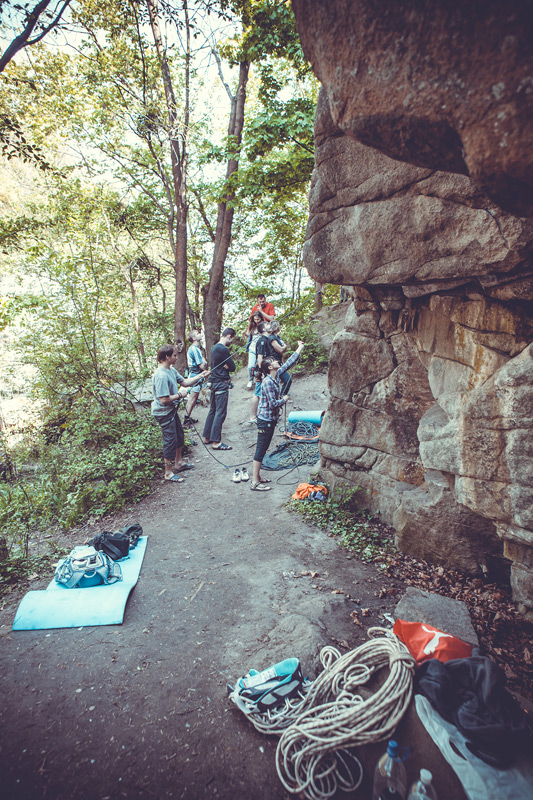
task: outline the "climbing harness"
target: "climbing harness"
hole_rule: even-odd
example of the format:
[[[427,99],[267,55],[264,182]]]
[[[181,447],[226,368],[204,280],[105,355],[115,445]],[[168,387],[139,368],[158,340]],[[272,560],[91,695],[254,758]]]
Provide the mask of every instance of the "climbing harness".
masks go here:
[[[310,800],[325,800],[340,790],[354,792],[362,781],[362,769],[359,760],[347,749],[386,739],[391,735],[407,709],[411,698],[415,661],[406,648],[389,629],[369,628],[369,641],[342,656],[337,649],[328,646],[321,650],[320,659],[324,669],[316,679],[302,689],[299,695],[278,708],[261,712],[257,711],[246,714],[256,729],[264,733],[280,736],[276,753],[276,764],[278,775],[285,789],[294,794],[300,793]],[[377,670],[389,667],[389,674],[380,688],[365,700],[358,693],[358,687],[368,682]]]
[[[319,436],[320,426],[316,425],[313,423],[305,421],[299,421],[295,422],[289,422],[282,431],[286,438],[296,441],[306,442],[318,442]]]

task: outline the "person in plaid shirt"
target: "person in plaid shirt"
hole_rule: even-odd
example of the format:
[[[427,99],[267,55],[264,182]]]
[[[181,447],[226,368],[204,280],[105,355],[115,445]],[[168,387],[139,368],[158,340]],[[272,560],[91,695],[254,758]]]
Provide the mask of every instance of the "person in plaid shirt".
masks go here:
[[[304,342],[299,341],[297,349],[283,365],[274,357],[263,358],[260,368],[262,373],[261,394],[259,402],[257,421],[258,434],[256,448],[253,463],[253,476],[249,487],[254,491],[269,491],[271,487],[266,485],[271,481],[261,478],[260,472],[261,464],[271,442],[281,407],[288,401],[288,395],[281,396],[280,376],[296,362],[304,347]]]

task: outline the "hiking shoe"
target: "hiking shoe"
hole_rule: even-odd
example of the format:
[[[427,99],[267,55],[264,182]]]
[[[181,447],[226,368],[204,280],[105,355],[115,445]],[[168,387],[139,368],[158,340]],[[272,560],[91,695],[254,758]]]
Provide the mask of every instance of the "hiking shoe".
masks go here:
[[[241,473],[240,469],[236,468],[234,472],[233,477],[232,479],[234,483],[238,483],[241,482]]]
[[[242,468],[241,473],[241,480],[244,481],[248,481],[249,479],[249,475],[246,468]]]

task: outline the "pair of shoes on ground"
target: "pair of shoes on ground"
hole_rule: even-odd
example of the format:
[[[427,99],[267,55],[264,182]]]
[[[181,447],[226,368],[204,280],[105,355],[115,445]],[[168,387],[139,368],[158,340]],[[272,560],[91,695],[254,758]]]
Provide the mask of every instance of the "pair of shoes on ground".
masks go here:
[[[234,483],[238,483],[242,481],[245,482],[249,480],[249,475],[246,468],[240,469],[236,468],[233,475],[232,479]]]

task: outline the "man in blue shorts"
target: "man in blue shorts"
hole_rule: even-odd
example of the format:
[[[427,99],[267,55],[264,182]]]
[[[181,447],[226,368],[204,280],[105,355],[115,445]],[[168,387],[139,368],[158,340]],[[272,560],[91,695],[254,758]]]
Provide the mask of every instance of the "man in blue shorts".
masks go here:
[[[187,353],[187,361],[189,377],[199,377],[201,372],[207,369],[207,363],[200,348],[201,336],[199,330],[192,330],[188,335],[188,339],[190,343]],[[198,422],[198,419],[193,419],[191,416],[205,380],[200,379],[192,386],[189,389],[184,420],[185,425]]]

